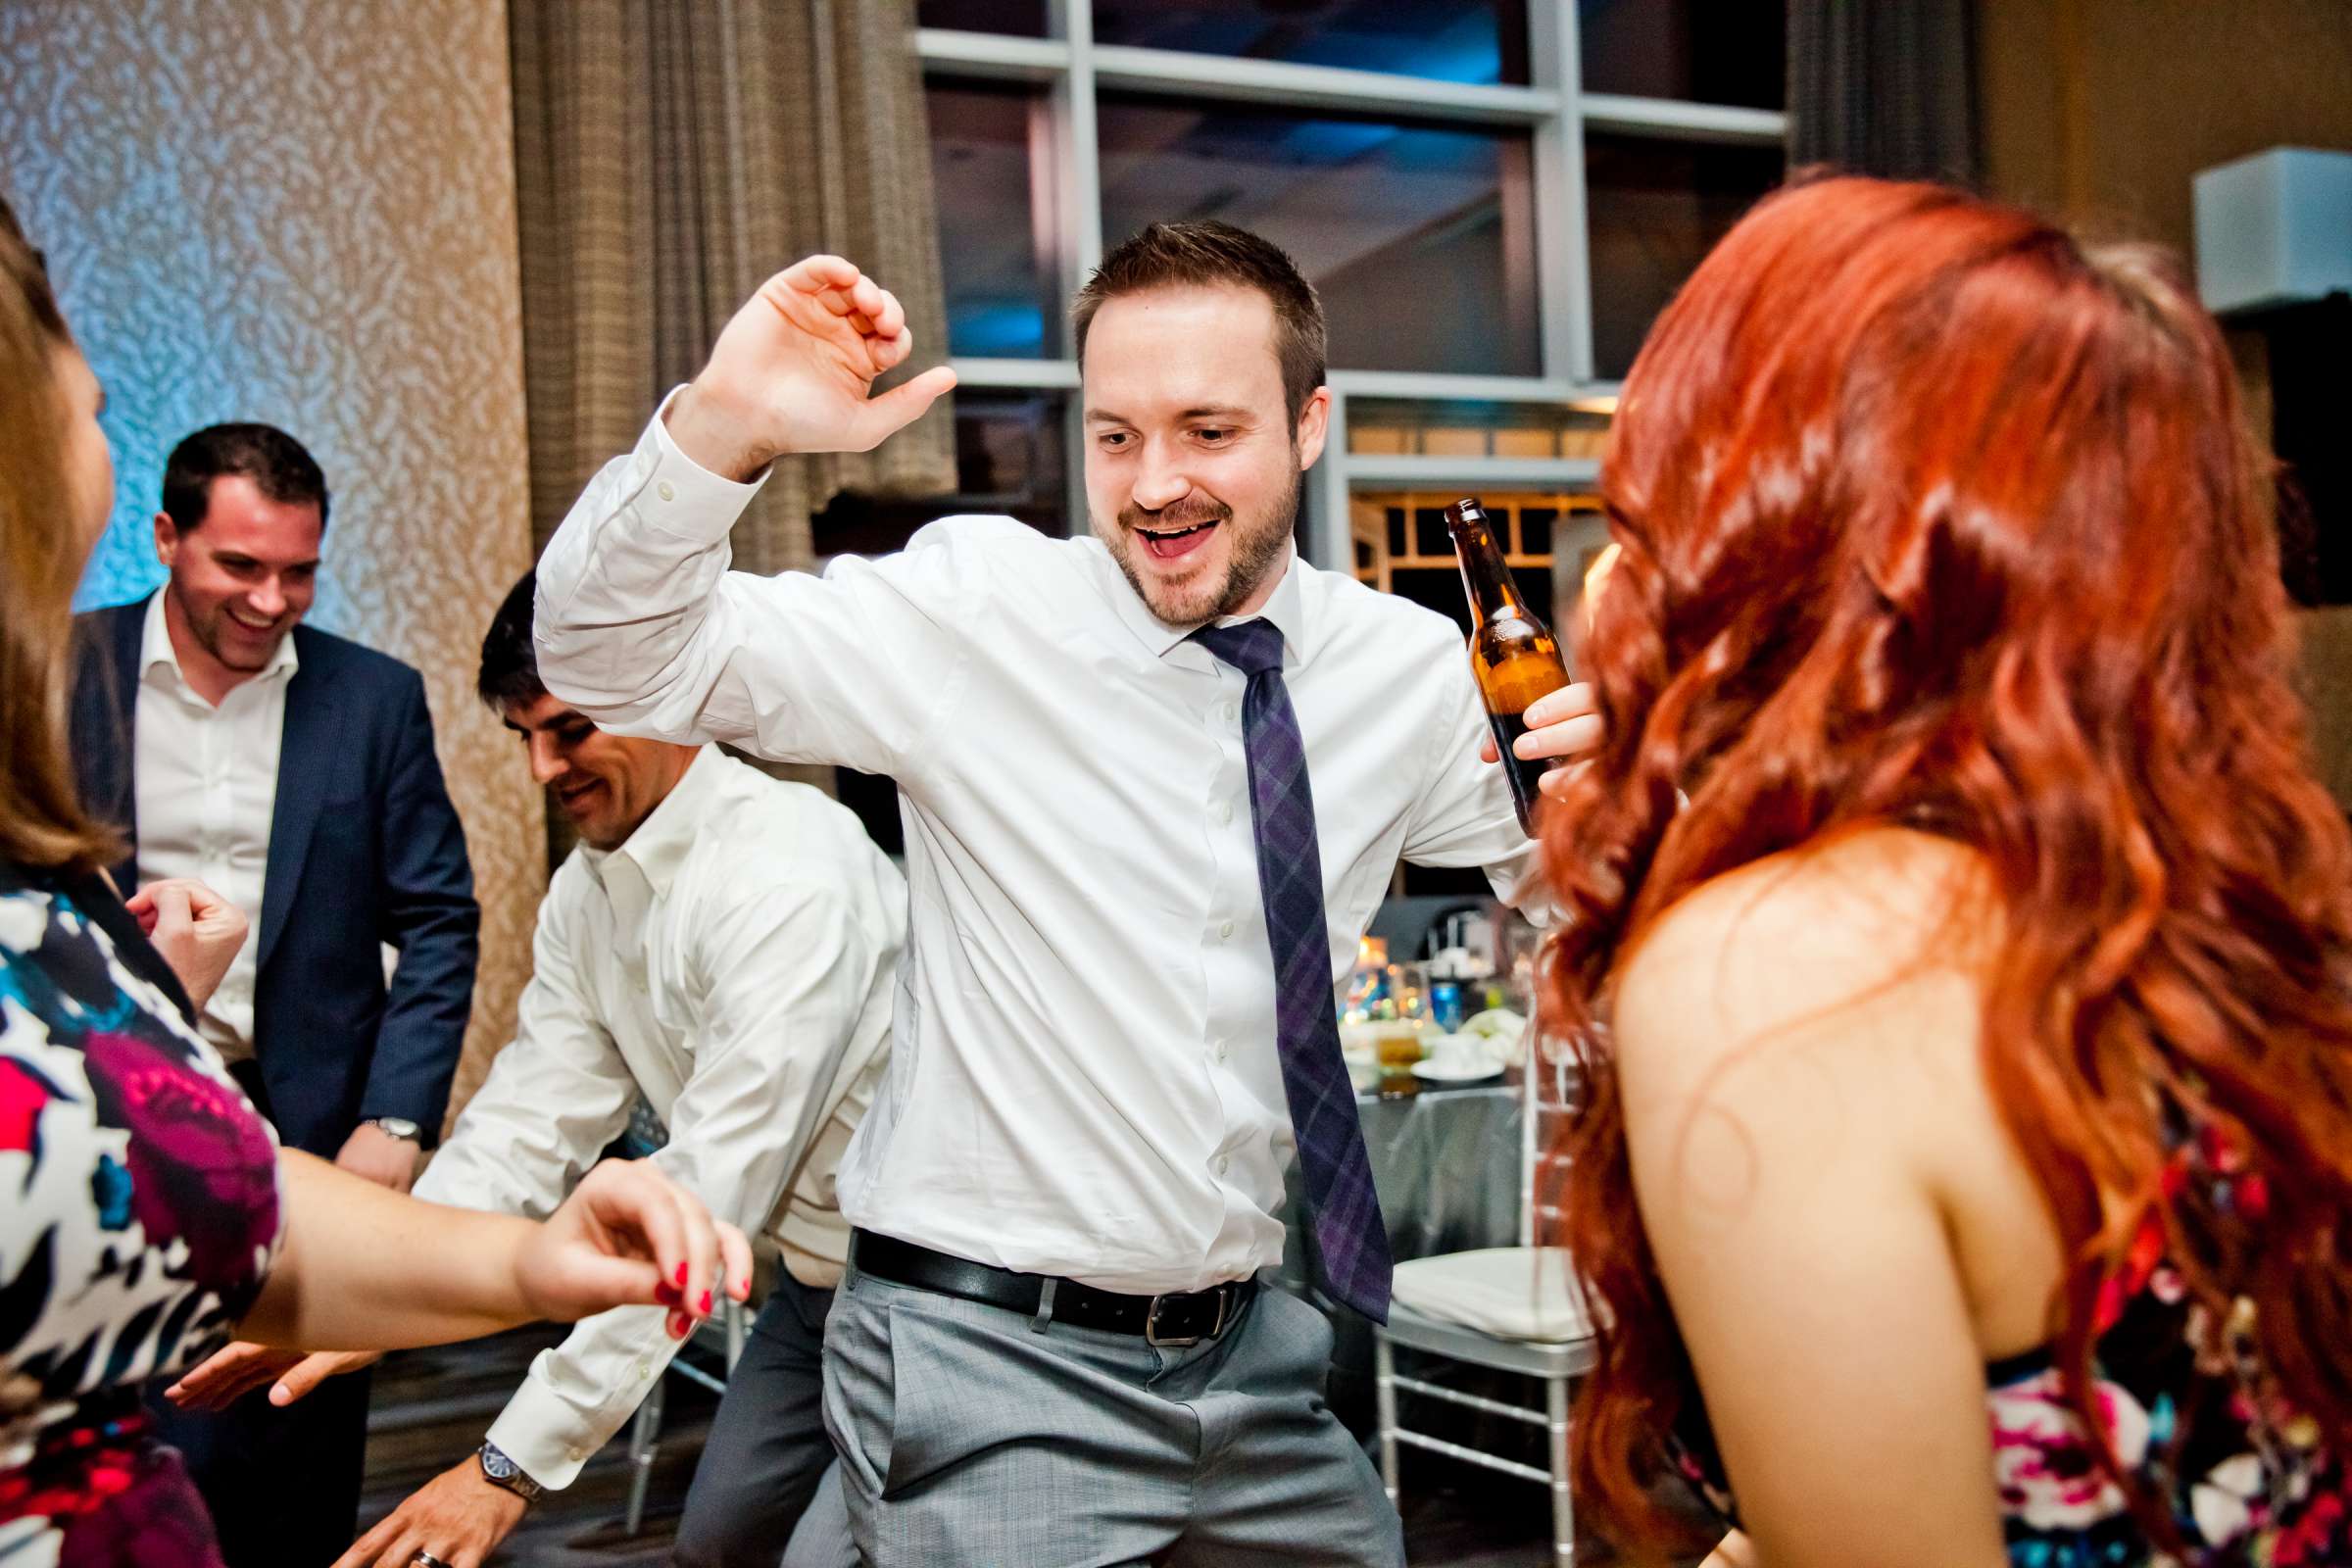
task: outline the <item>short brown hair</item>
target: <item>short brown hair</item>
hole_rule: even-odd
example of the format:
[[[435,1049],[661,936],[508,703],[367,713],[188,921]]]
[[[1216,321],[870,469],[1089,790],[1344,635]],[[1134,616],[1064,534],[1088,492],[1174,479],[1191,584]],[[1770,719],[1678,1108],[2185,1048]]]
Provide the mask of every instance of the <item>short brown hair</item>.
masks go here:
[[[1325,322],[1317,296],[1290,257],[1270,241],[1234,225],[1214,220],[1152,223],[1111,250],[1079,292],[1073,307],[1075,349],[1082,365],[1090,323],[1102,305],[1112,299],[1164,287],[1225,285],[1258,290],[1270,299],[1276,321],[1275,345],[1290,417],[1295,424],[1314,391],[1325,380],[1327,350]]]
[[[120,847],[82,808],[68,759],[65,717],[74,652],[71,597],[84,562],[65,457],[68,432],[55,357],[74,346],[40,262],[5,203],[0,201],[0,857],[23,865],[92,869],[112,861]]]

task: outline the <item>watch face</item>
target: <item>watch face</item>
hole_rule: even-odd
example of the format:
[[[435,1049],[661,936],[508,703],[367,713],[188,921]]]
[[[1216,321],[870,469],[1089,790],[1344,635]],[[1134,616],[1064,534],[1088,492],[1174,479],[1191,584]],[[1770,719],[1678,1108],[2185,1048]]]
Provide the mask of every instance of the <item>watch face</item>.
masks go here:
[[[486,1477],[494,1483],[505,1486],[522,1495],[535,1496],[542,1489],[509,1456],[492,1445],[486,1444],[479,1450],[479,1462]]]
[[[403,1118],[383,1117],[376,1119],[374,1125],[393,1137],[415,1141],[420,1134],[416,1123]]]

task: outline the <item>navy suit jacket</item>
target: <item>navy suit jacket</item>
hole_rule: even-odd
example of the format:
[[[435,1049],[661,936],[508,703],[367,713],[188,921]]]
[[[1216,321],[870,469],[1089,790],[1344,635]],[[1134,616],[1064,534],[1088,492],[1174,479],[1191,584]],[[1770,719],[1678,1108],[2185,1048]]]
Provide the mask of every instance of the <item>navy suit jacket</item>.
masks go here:
[[[289,681],[258,939],[254,1040],[269,1114],[284,1144],[330,1159],[361,1120],[396,1115],[437,1136],[467,1021],[477,959],[479,913],[461,826],[444,785],[420,676],[396,660],[319,630],[295,627],[297,669]],[[78,661],[72,709],[72,744],[79,788],[87,809],[129,835],[133,852],[113,873],[126,896],[136,885],[135,707],[146,601],[77,615]],[[386,986],[381,943],[400,950],[397,970]]]

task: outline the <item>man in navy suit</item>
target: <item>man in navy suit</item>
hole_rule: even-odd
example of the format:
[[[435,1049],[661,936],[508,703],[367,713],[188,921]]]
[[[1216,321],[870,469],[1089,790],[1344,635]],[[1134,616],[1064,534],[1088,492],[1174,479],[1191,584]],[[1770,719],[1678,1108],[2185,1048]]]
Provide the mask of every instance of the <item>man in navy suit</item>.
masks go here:
[[[169,581],[149,599],[79,616],[82,648],[73,707],[74,752],[85,804],[125,832],[132,852],[113,872],[122,892],[172,877],[197,877],[253,914],[251,935],[199,1022],[284,1142],[405,1192],[424,1140],[439,1131],[468,1014],[477,954],[478,912],[462,830],[443,782],[419,675],[402,662],[299,623],[312,604],[329,498],[318,466],[294,438],[264,424],[223,424],[195,432],[171,454],[154,532]],[[166,1439],[184,1451],[211,1507],[230,1568],[329,1563],[355,1533],[368,1384],[360,1378],[282,1411],[258,1400],[220,1414],[188,1414],[155,1403]],[[387,980],[384,947],[399,955]]]

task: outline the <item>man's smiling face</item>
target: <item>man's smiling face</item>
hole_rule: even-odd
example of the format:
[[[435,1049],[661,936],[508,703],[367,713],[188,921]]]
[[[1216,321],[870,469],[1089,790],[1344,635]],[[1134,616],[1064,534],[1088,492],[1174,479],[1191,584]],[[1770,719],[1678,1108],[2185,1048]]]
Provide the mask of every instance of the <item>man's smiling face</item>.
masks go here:
[[[1272,302],[1257,289],[1233,286],[1173,286],[1115,297],[1102,305],[1087,333],[1083,365],[1087,490],[1091,524],[1154,615],[1174,625],[1190,625],[1256,610],[1279,581],[1296,522],[1302,473],[1321,452],[1329,394],[1318,388],[1295,423],[1286,408]]]

